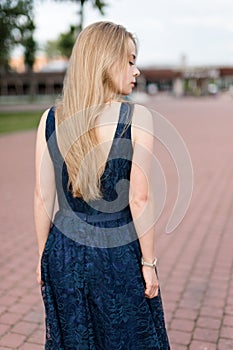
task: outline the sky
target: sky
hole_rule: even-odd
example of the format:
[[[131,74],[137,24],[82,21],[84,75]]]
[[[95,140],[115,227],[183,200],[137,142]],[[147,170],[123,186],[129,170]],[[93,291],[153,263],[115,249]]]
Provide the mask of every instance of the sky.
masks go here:
[[[228,65],[233,66],[233,0],[116,0],[104,0],[109,4],[105,11],[105,16],[101,16],[97,10],[94,10],[90,4],[85,5],[84,23],[84,27],[91,23],[101,20],[109,20],[124,25],[127,29],[135,34],[139,42],[139,52],[137,62],[139,66],[161,66],[171,65],[179,66],[182,57],[185,57],[187,65]],[[56,39],[60,32],[68,31],[69,25],[78,23],[78,3],[68,1],[61,3],[50,0],[36,0],[35,5],[35,19],[36,27],[35,38],[41,46],[48,40]]]

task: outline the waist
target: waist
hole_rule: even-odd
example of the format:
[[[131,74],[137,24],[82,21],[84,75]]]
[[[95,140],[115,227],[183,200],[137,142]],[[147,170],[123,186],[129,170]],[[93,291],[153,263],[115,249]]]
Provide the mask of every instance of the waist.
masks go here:
[[[64,209],[62,208],[57,211],[56,216],[72,217],[73,218],[77,217],[84,221],[88,223],[92,223],[103,222],[112,221],[122,219],[126,219],[131,217],[131,212],[129,207],[127,207],[127,208],[123,210],[118,212],[108,213],[101,212],[96,214],[87,214],[82,212],[76,211],[74,211],[70,209]]]

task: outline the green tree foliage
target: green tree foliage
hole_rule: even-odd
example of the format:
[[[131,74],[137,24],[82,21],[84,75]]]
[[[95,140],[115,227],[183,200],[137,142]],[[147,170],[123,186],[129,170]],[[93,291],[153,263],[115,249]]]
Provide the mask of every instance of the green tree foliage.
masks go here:
[[[0,70],[6,70],[9,68],[8,61],[9,63],[10,54],[12,50],[15,46],[20,45],[24,47],[24,53],[25,63],[28,69],[31,69],[33,65],[36,49],[36,43],[33,38],[35,27],[33,20],[33,2],[30,0],[1,0],[0,3],[0,64]]]
[[[79,6],[79,24],[75,26],[71,25],[68,31],[60,34],[57,40],[48,41],[45,46],[45,51],[49,58],[55,57],[61,55],[69,58],[76,38],[79,33],[83,28],[84,12],[84,5],[89,1],[87,0],[55,0],[58,2],[67,2],[67,3],[71,1],[76,2]],[[104,8],[108,5],[104,1],[98,0],[89,0],[91,2],[94,8],[98,9],[101,14],[104,15]]]
[[[94,8],[96,8],[103,16],[104,14],[104,8],[108,5],[104,2],[106,1],[98,0],[57,0],[55,1],[64,2],[68,2],[72,1],[77,3],[78,5],[79,3],[79,11],[80,21],[78,26],[77,26],[80,32],[83,28],[84,14],[84,6],[88,1],[89,3],[91,2]]]
[[[73,46],[77,35],[77,31],[75,26],[70,26],[70,27],[69,31],[60,34],[57,40],[48,41],[45,45],[44,49],[48,57],[53,58],[57,57],[58,56],[64,56],[68,58],[70,57]]]
[[[25,64],[28,70],[32,70],[35,59],[35,52],[36,54],[37,45],[32,35],[31,35],[24,39],[23,44],[25,48],[24,56]]]
[[[65,56],[69,58],[71,54],[72,49],[75,41],[76,35],[75,27],[74,26],[70,26],[69,32],[61,33],[58,39],[58,50],[60,51],[61,55]]]
[[[56,57],[61,55],[61,53],[58,48],[58,40],[50,40],[48,41],[47,41],[43,48],[43,49],[45,52],[47,57],[52,58],[56,58]]]

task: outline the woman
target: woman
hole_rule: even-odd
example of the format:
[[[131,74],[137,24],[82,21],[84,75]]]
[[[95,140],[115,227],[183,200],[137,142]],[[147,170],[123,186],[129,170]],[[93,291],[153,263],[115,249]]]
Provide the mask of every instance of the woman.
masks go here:
[[[136,56],[136,43],[134,37],[124,27],[108,22],[98,22],[89,26],[81,32],[74,46],[64,84],[62,99],[52,108],[43,114],[38,130],[36,151],[35,223],[38,240],[39,256],[37,278],[41,286],[46,315],[46,342],[45,349],[84,350],[142,350],[169,349],[156,270],[153,207],[153,200],[149,190],[149,181],[153,148],[153,123],[151,114],[144,107],[123,102],[122,97],[130,94],[140,73],[135,64]],[[59,208],[52,220],[56,192]]]

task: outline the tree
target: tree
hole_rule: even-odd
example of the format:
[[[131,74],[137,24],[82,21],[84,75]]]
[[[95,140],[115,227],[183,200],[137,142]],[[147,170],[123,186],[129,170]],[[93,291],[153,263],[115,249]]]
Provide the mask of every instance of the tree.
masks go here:
[[[67,2],[72,1],[78,3],[79,3],[80,7],[79,11],[80,21],[79,26],[78,24],[77,28],[80,32],[83,28],[84,14],[84,5],[89,1],[87,0],[57,0],[55,1],[63,2]],[[104,2],[106,1],[98,0],[91,0],[91,2],[94,8],[96,8],[103,16],[104,14],[104,8],[108,5]]]
[[[71,53],[75,40],[76,35],[75,34],[75,26],[70,26],[69,32],[61,33],[58,39],[58,49],[62,55],[68,58],[70,57]]]
[[[36,49],[36,44],[33,38],[35,27],[33,20],[33,4],[31,0],[1,0],[0,5],[0,70],[5,70],[9,69],[9,63],[10,54],[12,50],[15,46],[20,45],[24,47],[25,63],[29,70],[33,66]]]
[[[24,59],[27,70],[30,70],[30,72],[33,68],[34,63],[35,59],[35,54],[37,49],[37,45],[32,35],[28,36],[30,37],[25,38],[24,43],[25,50],[24,55]]]
[[[70,26],[70,27],[69,31],[60,34],[57,40],[52,40],[47,42],[44,49],[46,53],[47,57],[54,58],[58,56],[64,56],[68,58],[70,57],[71,53],[76,37],[76,30],[75,26]]]
[[[73,1],[77,3],[79,3],[80,7],[79,13],[80,17],[80,21],[79,25],[73,26],[75,25],[71,25],[68,31],[60,34],[57,40],[48,41],[45,46],[45,51],[49,58],[50,57],[55,57],[59,55],[65,56],[65,57],[69,58],[76,38],[79,33],[83,28],[84,12],[84,5],[89,1],[87,0],[56,0],[54,1],[61,2],[68,2]],[[98,0],[91,0],[93,7],[99,10],[102,15],[104,15],[104,9],[107,5],[104,1]]]
[[[61,53],[59,49],[58,48],[58,40],[50,40],[48,41],[47,41],[43,48],[43,49],[45,52],[47,57],[50,58],[55,58],[61,55]]]

